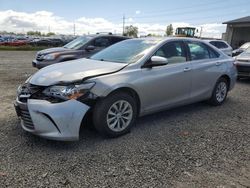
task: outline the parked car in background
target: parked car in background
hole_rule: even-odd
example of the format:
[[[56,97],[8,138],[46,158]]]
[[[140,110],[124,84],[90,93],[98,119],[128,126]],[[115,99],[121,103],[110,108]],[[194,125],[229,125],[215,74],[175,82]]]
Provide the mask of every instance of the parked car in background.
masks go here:
[[[35,39],[29,42],[30,45],[35,46],[45,46],[49,47],[58,46],[62,46],[64,45],[64,41],[62,39],[56,38],[42,38],[40,39]]]
[[[122,41],[107,48],[92,56],[88,59],[84,58],[59,64],[51,65],[40,70],[28,79],[25,84],[19,87],[15,105],[17,113],[21,118],[21,124],[23,129],[34,134],[50,139],[61,140],[77,140],[79,137],[79,132],[82,121],[86,116],[87,112],[92,112],[93,123],[96,129],[105,136],[114,137],[127,133],[135,123],[136,117],[182,105],[207,100],[214,106],[223,104],[226,99],[228,91],[233,88],[236,80],[237,74],[234,64],[234,59],[226,55],[211,45],[200,40],[187,38],[169,38],[163,39],[143,38]]]
[[[49,65],[62,62],[81,58],[85,57],[89,57],[94,54],[107,47],[123,40],[129,39],[127,37],[112,35],[89,35],[87,36],[82,36],[74,40],[62,47],[46,49],[46,50],[39,51],[36,56],[36,58],[32,63],[33,66],[39,69]]]
[[[243,52],[250,47],[250,42],[248,42],[244,44],[237,49],[233,50],[233,55],[232,53],[233,58],[235,56],[237,56]]]
[[[219,49],[223,52],[229,56],[233,56],[232,55],[233,48],[225,41],[219,40],[205,40],[214,46]]]
[[[239,55],[235,57],[236,61],[236,65],[238,73],[238,79],[243,78],[250,78],[250,48],[249,46],[246,50]]]

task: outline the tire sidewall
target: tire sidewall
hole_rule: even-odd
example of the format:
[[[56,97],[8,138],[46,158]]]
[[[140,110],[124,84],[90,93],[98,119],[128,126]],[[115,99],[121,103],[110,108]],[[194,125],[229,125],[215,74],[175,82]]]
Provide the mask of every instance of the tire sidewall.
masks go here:
[[[129,132],[131,128],[134,124],[137,116],[137,107],[136,102],[133,98],[133,97],[126,93],[120,92],[118,92],[110,95],[99,101],[97,103],[94,108],[93,119],[94,125],[97,130],[102,134],[109,137],[116,137],[124,134]],[[119,100],[124,100],[128,102],[132,107],[133,111],[133,114],[132,119],[129,125],[123,130],[119,132],[116,132],[110,129],[107,123],[107,114],[111,106]]]
[[[211,103],[214,105],[220,105],[224,103],[227,97],[229,87],[228,85],[228,81],[224,78],[220,78],[216,83],[215,87],[214,88],[211,100]],[[227,88],[226,94],[223,100],[223,101],[220,102],[217,100],[216,93],[218,86],[221,82],[224,82],[226,84],[226,88]]]

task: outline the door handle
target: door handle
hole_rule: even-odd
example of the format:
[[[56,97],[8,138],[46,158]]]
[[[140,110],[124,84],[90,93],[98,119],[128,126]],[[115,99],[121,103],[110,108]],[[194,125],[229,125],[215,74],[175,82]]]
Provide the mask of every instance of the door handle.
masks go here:
[[[190,67],[186,67],[186,69],[185,67],[183,71],[186,72],[190,71],[192,69]]]
[[[216,66],[220,66],[222,63],[223,62],[216,62]]]

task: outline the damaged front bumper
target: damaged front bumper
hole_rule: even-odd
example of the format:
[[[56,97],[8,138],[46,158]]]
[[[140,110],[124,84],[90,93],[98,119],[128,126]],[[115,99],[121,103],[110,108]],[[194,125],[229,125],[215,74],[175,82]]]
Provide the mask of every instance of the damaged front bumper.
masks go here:
[[[79,140],[79,132],[83,117],[84,117],[90,107],[83,103],[76,100],[69,100],[64,102],[56,103],[51,103],[45,100],[29,99],[28,98],[27,103],[23,103],[17,99],[14,104],[17,114],[21,120],[21,125],[24,130],[39,136],[49,139],[53,140],[70,141]]]

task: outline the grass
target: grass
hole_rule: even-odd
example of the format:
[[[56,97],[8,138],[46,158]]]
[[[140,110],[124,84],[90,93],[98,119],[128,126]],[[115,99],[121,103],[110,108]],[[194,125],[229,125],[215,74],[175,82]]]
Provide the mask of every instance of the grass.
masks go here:
[[[19,46],[6,46],[0,45],[0,51],[37,51],[42,50],[48,48],[50,47],[40,46],[33,46],[29,45]]]

